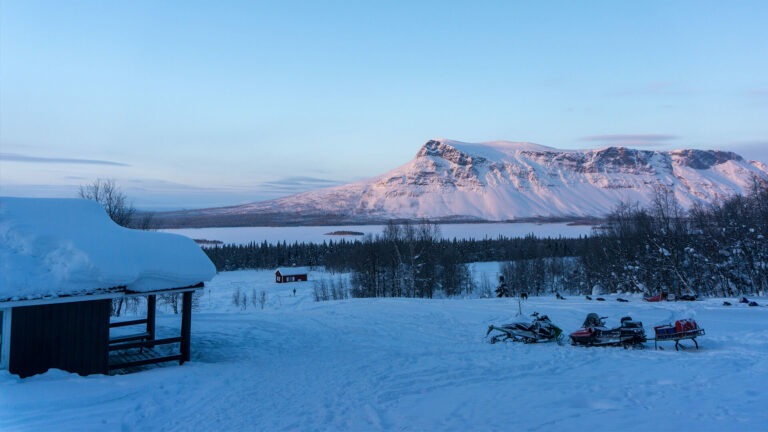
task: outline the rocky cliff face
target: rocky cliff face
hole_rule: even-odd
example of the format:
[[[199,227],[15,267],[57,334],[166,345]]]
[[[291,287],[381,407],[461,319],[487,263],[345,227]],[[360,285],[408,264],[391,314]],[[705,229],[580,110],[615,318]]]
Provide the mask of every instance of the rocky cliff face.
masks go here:
[[[655,188],[662,186],[671,189],[684,207],[699,202],[708,202],[738,193],[745,193],[755,176],[768,180],[768,169],[764,164],[745,160],[735,153],[715,150],[677,150],[668,152],[611,147],[585,151],[561,150],[530,143],[498,142],[475,144],[442,139],[427,141],[410,162],[378,177],[356,183],[294,195],[289,197],[241,206],[186,212],[199,215],[291,214],[306,217],[330,217],[336,222],[362,222],[392,218],[414,218],[488,220],[507,220],[530,218],[602,216],[609,213],[619,201],[636,201],[642,205],[650,202]]]

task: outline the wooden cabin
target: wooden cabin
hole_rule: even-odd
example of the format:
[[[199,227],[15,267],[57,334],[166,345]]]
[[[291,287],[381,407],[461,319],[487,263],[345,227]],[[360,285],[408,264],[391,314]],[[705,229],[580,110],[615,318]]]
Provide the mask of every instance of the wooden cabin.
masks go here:
[[[276,269],[275,278],[276,283],[284,283],[293,282],[308,281],[308,277],[309,269],[305,267],[293,267],[289,268]]]
[[[0,271],[6,274],[0,282],[0,367],[24,378],[54,368],[84,375],[97,373],[106,374],[156,363],[176,361],[180,364],[190,360],[192,305],[193,294],[215,275],[213,264],[191,239],[171,234],[129,230],[115,225],[98,204],[83,200],[54,199],[0,198],[0,225],[9,231],[0,247],[4,259],[0,263]],[[176,294],[182,303],[178,335],[158,338],[156,330],[157,295]],[[111,321],[112,301],[139,296],[145,298],[146,312],[137,317]],[[23,242],[25,248],[16,247],[16,240]]]
[[[197,285],[176,289],[137,293],[126,291],[124,287],[107,290],[96,290],[89,294],[42,299],[17,301],[0,301],[0,314],[3,320],[3,329],[0,335],[0,363],[12,373],[24,377],[46,372],[49,368],[54,368],[85,375],[97,373],[107,374],[113,371],[162,362],[177,361],[181,364],[190,359],[192,296],[194,291],[203,287],[202,283]],[[181,295],[180,331],[178,336],[156,339],[156,295],[176,293]],[[123,321],[110,321],[112,302],[122,296],[146,296],[146,314],[141,318]],[[139,329],[134,332],[117,336],[109,334],[112,329],[129,326]],[[174,345],[172,353],[156,351],[155,348],[162,345]]]

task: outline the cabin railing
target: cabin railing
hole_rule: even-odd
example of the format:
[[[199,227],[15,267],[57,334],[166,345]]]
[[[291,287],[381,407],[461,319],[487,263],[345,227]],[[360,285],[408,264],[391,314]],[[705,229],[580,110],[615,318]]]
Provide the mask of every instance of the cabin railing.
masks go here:
[[[156,295],[147,295],[147,314],[145,318],[108,323],[110,329],[115,328],[139,325],[145,325],[146,330],[138,333],[112,337],[110,337],[109,342],[110,345],[135,340],[146,340],[150,341],[155,339],[156,304]]]
[[[127,349],[142,348],[151,348],[157,345],[161,345],[177,343],[183,342],[181,336],[168,338],[126,343],[113,344],[109,346],[109,351],[123,350]]]
[[[145,317],[144,319],[140,319],[127,321],[115,322],[110,322],[109,327],[112,328],[127,326],[145,324],[149,321]]]
[[[159,339],[155,339],[156,310],[156,295],[148,295],[147,306],[147,318],[110,323],[110,328],[138,325],[146,325],[146,331],[134,334],[111,337],[109,341],[108,352],[139,349],[139,354],[129,353],[118,353],[110,357],[118,361],[108,365],[110,370],[121,369],[169,361],[177,361],[181,364],[190,360],[190,343],[192,302],[193,290],[182,291],[182,310],[180,336]],[[178,354],[167,355],[163,356],[152,349],[159,345],[167,345],[169,344],[179,344]]]

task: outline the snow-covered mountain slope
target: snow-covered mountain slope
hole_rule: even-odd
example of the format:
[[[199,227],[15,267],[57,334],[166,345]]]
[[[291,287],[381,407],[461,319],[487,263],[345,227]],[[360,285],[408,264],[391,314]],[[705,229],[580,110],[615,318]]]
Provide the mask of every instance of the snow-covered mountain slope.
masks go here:
[[[670,188],[683,206],[688,207],[697,202],[710,202],[730,195],[746,192],[755,177],[768,178],[768,166],[759,162],[749,161],[732,152],[712,150],[680,150],[670,151],[638,150],[616,147],[580,151],[555,149],[537,144],[499,141],[475,144],[442,139],[427,141],[410,162],[375,178],[340,186],[302,193],[279,199],[232,207],[183,212],[189,217],[205,217],[268,214],[288,214],[331,218],[338,221],[361,222],[391,218],[472,219],[495,221],[534,218],[602,216],[609,212],[622,200],[648,204],[659,185]]]

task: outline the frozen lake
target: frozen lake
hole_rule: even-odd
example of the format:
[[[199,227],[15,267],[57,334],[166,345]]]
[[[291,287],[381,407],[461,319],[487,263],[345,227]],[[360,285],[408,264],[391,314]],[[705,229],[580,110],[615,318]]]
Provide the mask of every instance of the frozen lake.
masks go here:
[[[328,233],[339,231],[349,231],[360,232],[364,234],[377,234],[382,232],[384,225],[362,225],[358,226],[313,226],[291,227],[241,227],[207,228],[167,229],[161,231],[179,234],[195,239],[218,240],[228,244],[235,243],[263,242],[274,243],[285,241],[289,243],[298,242],[322,243],[324,241],[345,239],[349,240],[362,239],[361,235],[328,235]],[[440,229],[444,238],[472,239],[495,238],[501,235],[508,237],[521,237],[531,234],[540,237],[576,237],[584,235],[589,235],[592,231],[592,226],[586,225],[569,225],[565,223],[478,223],[476,224],[441,224]]]

